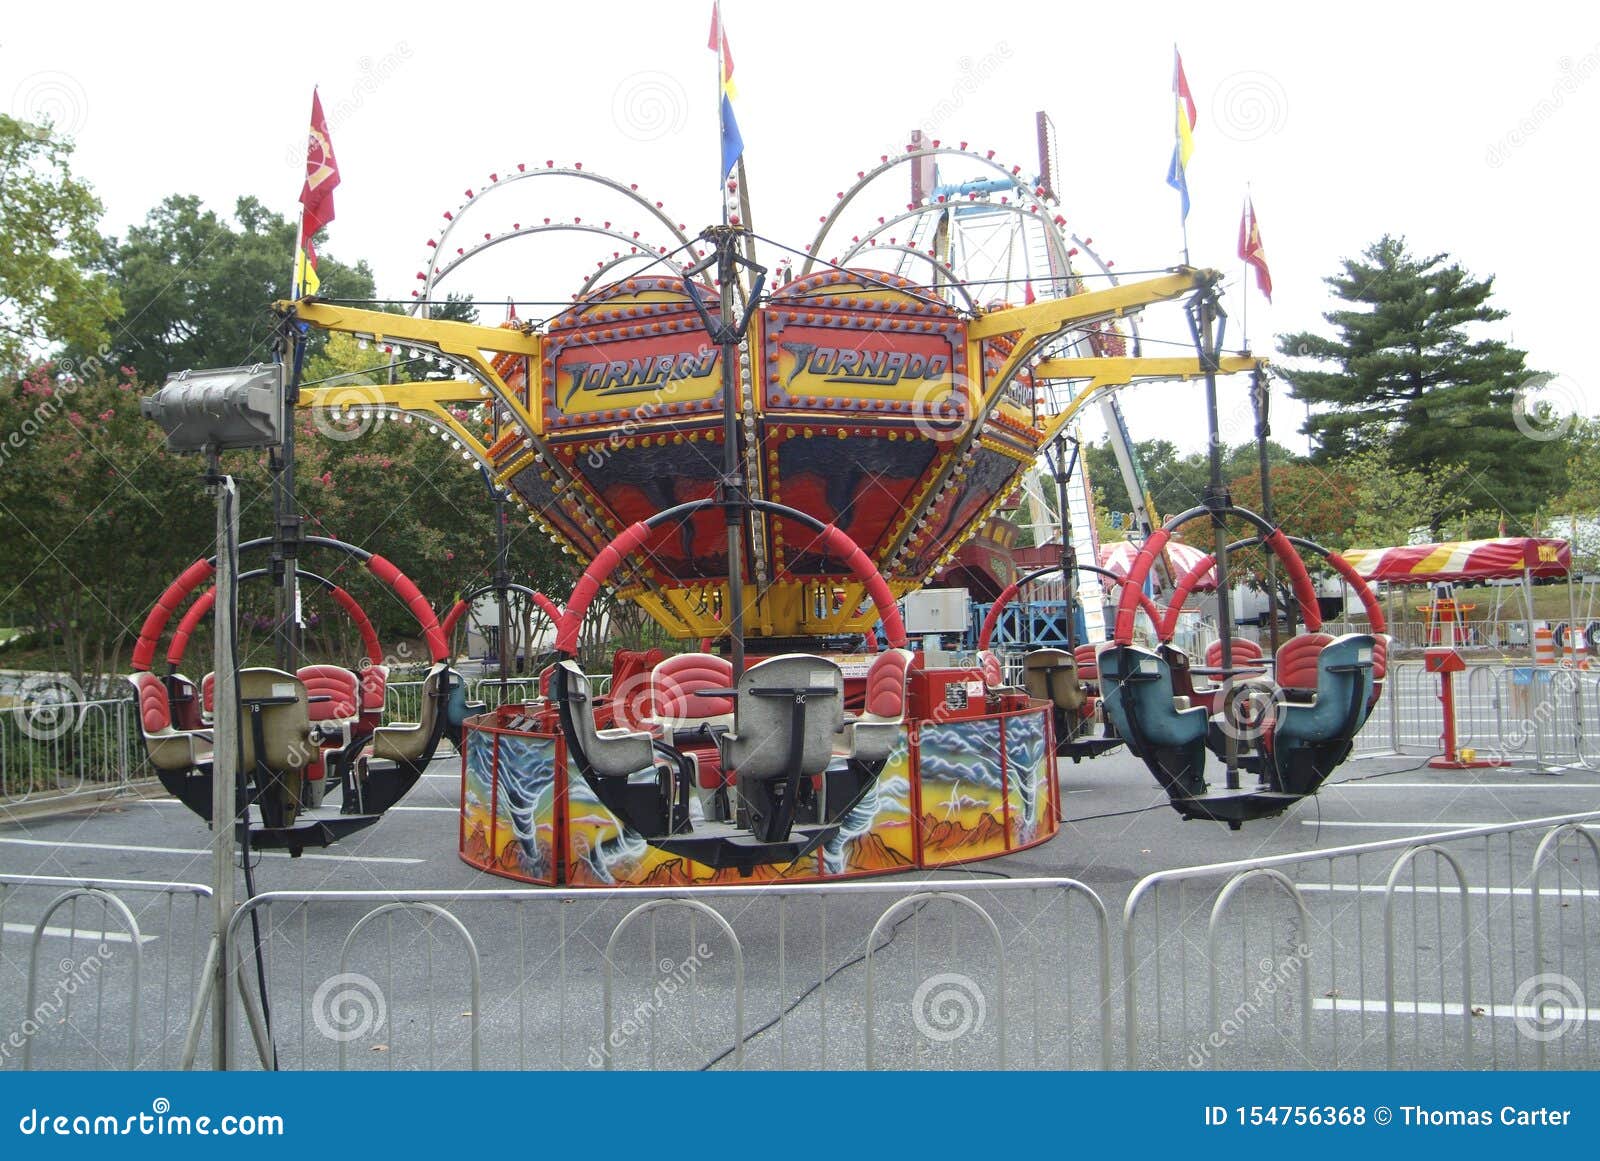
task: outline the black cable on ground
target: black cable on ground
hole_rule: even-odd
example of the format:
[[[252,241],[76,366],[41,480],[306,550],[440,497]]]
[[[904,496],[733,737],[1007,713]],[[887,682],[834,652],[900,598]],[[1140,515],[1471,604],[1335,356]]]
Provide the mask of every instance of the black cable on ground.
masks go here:
[[[729,1047],[701,1067],[699,1071],[708,1071],[735,1053],[741,1044],[746,1045],[778,1024],[824,985],[846,970],[864,962],[867,954],[863,952],[837,966],[820,980],[810,985],[779,1013],[762,1025],[746,1034],[740,1043]],[[919,915],[927,903],[920,904],[891,927],[888,938],[876,950],[880,951],[890,946],[895,940],[902,926],[911,919]],[[946,869],[967,874],[1009,879],[1014,877],[1003,872],[969,867],[954,867]]]

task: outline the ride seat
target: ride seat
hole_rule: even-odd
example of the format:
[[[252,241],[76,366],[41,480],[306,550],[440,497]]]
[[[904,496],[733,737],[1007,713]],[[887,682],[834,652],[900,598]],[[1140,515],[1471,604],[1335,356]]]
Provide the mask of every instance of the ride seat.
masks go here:
[[[1039,649],[1024,655],[1024,686],[1030,697],[1045,701],[1062,710],[1071,713],[1079,713],[1086,700],[1086,692],[1078,679],[1078,672],[1074,656],[1060,649]]]
[[[578,744],[594,773],[602,777],[624,777],[653,768],[655,764],[652,735],[626,727],[601,729],[596,726],[591,682],[574,660],[566,660],[559,663],[565,682],[564,697],[571,707],[571,720]]]
[[[653,721],[639,724],[658,725],[667,744],[677,744],[687,734],[697,735],[695,744],[714,745],[713,732],[732,729],[735,699],[728,696],[702,696],[698,690],[728,689],[733,686],[732,666],[728,659],[705,653],[685,653],[663,659],[652,671],[652,696],[655,712]]]
[[[1318,632],[1299,635],[1284,643],[1277,651],[1273,677],[1285,700],[1292,702],[1310,702],[1316,697],[1319,679],[1319,658],[1322,650],[1334,640],[1330,635]]]
[[[1263,659],[1264,651],[1258,643],[1247,639],[1230,639],[1231,666],[1246,667]],[[1205,667],[1210,668],[1218,668],[1224,665],[1221,639],[1212,642],[1207,648],[1205,655]]]
[[[1375,638],[1368,634],[1347,634],[1316,648],[1314,685],[1309,700],[1285,701],[1278,710],[1276,723],[1263,742],[1271,754],[1281,790],[1301,794],[1311,792],[1348,753],[1353,738],[1364,723],[1372,700]],[[1313,656],[1310,646],[1303,646],[1291,659],[1299,668],[1291,671],[1298,680],[1305,681],[1304,656]]]
[[[301,807],[303,783],[307,768],[319,757],[313,731],[306,687],[297,675],[272,668],[258,667],[239,670],[238,689],[242,710],[240,723],[242,774],[252,779],[268,825],[291,826]],[[255,699],[289,700],[252,707],[250,703]]]
[[[172,772],[185,772],[211,760],[212,734],[210,730],[186,731],[174,729],[166,688],[160,678],[149,672],[136,672],[126,678],[135,690],[141,732],[150,761],[157,770]]]
[[[371,757],[409,766],[424,766],[431,758],[442,730],[440,702],[446,692],[440,687],[456,676],[446,663],[441,662],[433,665],[424,679],[420,698],[419,721],[414,723],[393,723],[376,728],[372,735]]]
[[[1099,681],[1099,672],[1097,656],[1098,647],[1093,644],[1085,644],[1077,647],[1074,651],[1074,658],[1077,669],[1077,675],[1080,681],[1092,683]]]
[[[1133,645],[1116,645],[1100,653],[1102,697],[1108,720],[1136,756],[1142,758],[1172,798],[1190,798],[1204,793],[1205,738],[1210,720],[1204,706],[1183,707],[1176,698],[1170,664],[1158,654]]]
[[[841,668],[831,660],[807,654],[785,654],[763,660],[744,672],[737,681],[737,731],[720,736],[723,768],[733,770],[740,779],[771,780],[797,775],[803,778],[821,774],[831,762],[835,740],[843,728],[844,681]],[[809,693],[799,705],[786,691],[825,689],[829,692]]]
[[[867,672],[862,713],[844,722],[840,744],[834,753],[840,757],[868,764],[886,762],[903,731],[907,702],[907,677],[915,655],[907,649],[891,649],[879,654]]]
[[[389,670],[387,665],[370,665],[360,671],[360,720],[362,725],[369,732],[380,723],[385,708]]]
[[[214,721],[215,672],[208,672],[202,676],[200,686],[202,719],[208,723]]]

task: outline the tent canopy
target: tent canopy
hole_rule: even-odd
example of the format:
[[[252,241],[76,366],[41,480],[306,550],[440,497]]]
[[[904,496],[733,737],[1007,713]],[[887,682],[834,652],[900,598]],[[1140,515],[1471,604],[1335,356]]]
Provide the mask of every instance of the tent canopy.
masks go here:
[[[1402,584],[1423,584],[1523,577],[1525,573],[1535,577],[1555,577],[1567,575],[1571,565],[1571,545],[1566,539],[1524,538],[1503,538],[1367,549],[1351,549],[1341,554],[1364,579]]]
[[[1142,546],[1128,541],[1101,544],[1099,565],[1119,578],[1127,576]],[[1169,543],[1166,550],[1172,566],[1178,575],[1173,578],[1174,583],[1190,571],[1209,555],[1204,550],[1188,544],[1174,541]],[[1194,589],[1201,591],[1210,591],[1216,589],[1216,575],[1214,566],[1204,573],[1200,582]]]

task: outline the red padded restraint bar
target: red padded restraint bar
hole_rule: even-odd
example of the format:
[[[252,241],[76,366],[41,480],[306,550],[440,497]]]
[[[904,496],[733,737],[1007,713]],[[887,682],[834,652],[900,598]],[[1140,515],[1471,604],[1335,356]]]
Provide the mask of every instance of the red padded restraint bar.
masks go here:
[[[1302,620],[1307,631],[1314,633],[1321,629],[1322,621],[1315,588],[1302,558],[1280,529],[1275,529],[1264,538],[1267,545],[1285,566],[1301,608]]]
[[[577,582],[560,621],[555,647],[562,655],[570,657],[576,654],[579,631],[588,608],[601,587],[626,557],[640,547],[653,531],[646,522],[636,522],[622,532],[598,554]],[[904,625],[888,585],[866,555],[847,534],[829,523],[818,534],[824,551],[843,560],[846,566],[863,584],[877,608],[890,648],[904,648],[907,640]]]
[[[1114,639],[1117,644],[1132,644],[1135,615],[1138,608],[1143,585],[1156,557],[1162,553],[1171,536],[1164,527],[1152,533],[1136,558],[1124,580],[1116,614]]]
[[[652,529],[642,521],[630,525],[598,554],[579,579],[558,623],[559,627],[555,644],[557,652],[568,657],[576,656],[579,632],[588,608],[602,585],[621,563],[623,559],[645,541]]]
[[[410,610],[423,630],[432,662],[446,661],[448,650],[435,613],[412,581],[387,559],[377,554],[372,554],[365,563],[369,571],[380,581],[391,588]]]
[[[1352,586],[1361,600],[1368,615],[1370,629],[1374,634],[1384,633],[1386,629],[1386,619],[1378,599],[1368,583],[1341,555],[1335,552],[1329,552],[1326,558],[1331,566]]]
[[[214,587],[202,594],[186,612],[175,631],[167,653],[167,663],[170,669],[176,670],[183,658],[195,628],[213,609],[216,595]],[[382,647],[374,626],[354,597],[341,587],[334,585],[327,588],[330,594],[352,620],[360,633],[369,662],[374,665],[384,664]]]
[[[134,671],[148,671],[153,663],[161,635],[171,616],[194,589],[214,576],[216,567],[206,560],[199,560],[190,565],[164,591],[150,611],[143,624],[131,658],[131,666]]]

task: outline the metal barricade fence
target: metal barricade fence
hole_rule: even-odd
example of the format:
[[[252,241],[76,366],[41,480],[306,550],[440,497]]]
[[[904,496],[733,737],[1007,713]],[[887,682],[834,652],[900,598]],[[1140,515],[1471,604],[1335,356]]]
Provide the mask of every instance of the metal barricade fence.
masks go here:
[[[0,874],[0,1069],[150,1069],[179,1067],[188,1023],[199,987],[211,926],[210,889],[198,884]]]
[[[281,1068],[388,1069],[496,1067],[578,1069],[1108,1067],[1112,1061],[1111,948],[1107,910],[1092,889],[1070,879],[946,881],[561,890],[269,893],[252,900],[233,925],[230,961],[233,1065],[250,1069],[273,1057]],[[261,1007],[249,914],[260,917],[270,1015]]]
[[[1600,845],[1593,836],[1600,814],[1596,812],[1157,873],[1140,881],[1127,898],[1122,921],[1124,1062],[1128,1068],[1593,1068],[1600,1067]]]
[[[32,700],[0,709],[0,805],[13,805],[93,791],[113,791],[126,788],[134,779],[151,776],[138,726],[135,703],[129,697],[83,701]]]

